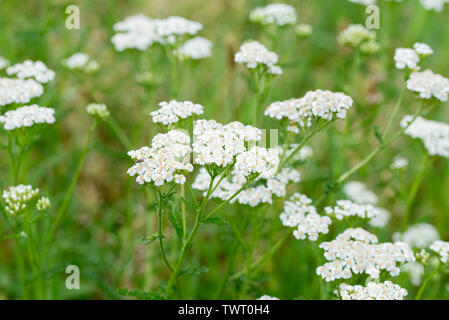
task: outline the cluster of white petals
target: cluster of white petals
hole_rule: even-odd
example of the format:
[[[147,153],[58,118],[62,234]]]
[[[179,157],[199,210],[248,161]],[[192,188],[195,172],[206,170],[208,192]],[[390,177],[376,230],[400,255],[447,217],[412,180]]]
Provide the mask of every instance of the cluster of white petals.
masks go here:
[[[409,161],[405,158],[401,156],[395,156],[395,157],[390,165],[390,169],[395,170],[404,170],[408,167]]]
[[[237,155],[235,165],[235,169],[242,175],[246,177],[253,175],[259,175],[273,168],[276,168],[279,163],[278,153],[276,149],[267,149],[263,147],[253,146],[250,150]]]
[[[376,208],[376,214],[373,218],[368,221],[368,224],[373,227],[379,228],[383,228],[387,225],[391,218],[391,213],[387,210],[383,208],[377,207]]]
[[[198,60],[211,57],[212,53],[213,44],[209,40],[202,37],[196,37],[185,42],[182,46],[175,50],[174,54],[181,60],[188,59]]]
[[[376,194],[370,190],[368,188],[364,183],[357,181],[348,181],[343,187],[343,191],[347,196],[351,200],[357,203],[366,204],[376,205],[378,202],[378,198]]]
[[[193,166],[190,162],[189,156],[192,150],[190,146],[190,137],[184,132],[177,130],[172,130],[165,134],[159,134],[154,137],[152,141],[151,147],[143,147],[137,150],[128,151],[128,155],[136,162],[127,172],[130,176],[136,176],[136,180],[139,184],[152,183],[157,187],[162,186],[165,182],[175,181],[175,183],[183,184],[186,179],[184,173],[193,171]]]
[[[439,255],[442,263],[447,263],[449,258],[449,242],[438,240],[437,239],[430,247],[430,249]]]
[[[407,290],[389,281],[382,282],[384,283],[369,282],[366,286],[341,284],[339,288],[339,292],[342,300],[404,300],[407,295]]]
[[[353,47],[357,47],[364,42],[374,40],[376,37],[376,33],[373,31],[368,29],[359,23],[354,25],[349,25],[346,29],[341,32],[338,37],[338,41],[341,45],[345,45]]]
[[[0,70],[1,70],[9,66],[10,64],[9,60],[8,60],[5,58],[0,56]]]
[[[407,68],[411,70],[419,69],[418,64],[420,60],[418,53],[413,49],[407,48],[397,48],[394,55],[395,65],[397,69],[403,69]]]
[[[167,126],[176,123],[182,119],[185,119],[194,115],[199,115],[203,114],[203,105],[193,103],[189,101],[180,102],[180,101],[172,100],[168,102],[160,102],[159,104],[160,108],[157,110],[150,113],[151,116],[154,123],[160,123]]]
[[[0,106],[2,106],[14,103],[21,104],[30,102],[31,99],[38,97],[42,95],[44,91],[43,86],[39,83],[32,79],[25,79],[27,80],[20,79],[0,78]]]
[[[43,212],[49,209],[51,205],[50,199],[49,198],[44,196],[39,199],[36,204],[36,209],[41,212]]]
[[[27,60],[22,63],[16,64],[12,66],[8,67],[6,71],[8,75],[15,75],[17,78],[22,79],[33,78],[37,81],[41,83],[47,83],[53,80],[55,76],[55,72],[47,68],[45,64],[40,61],[35,61]]]
[[[412,73],[407,81],[407,88],[414,92],[419,93],[420,98],[427,99],[431,99],[432,97],[441,101],[445,103],[448,99],[449,93],[449,79],[446,78],[439,74],[434,74],[430,69],[421,72],[417,71]]]
[[[312,200],[306,196],[298,193],[295,193],[284,203],[284,211],[279,215],[283,225],[286,226],[296,228],[292,234],[298,239],[304,239],[308,238],[310,241],[314,241],[318,240],[319,234],[327,234],[329,231],[329,226],[332,223],[330,218],[326,216],[322,216],[318,214],[315,207],[311,204]]]
[[[98,62],[94,60],[92,60],[88,54],[80,52],[78,52],[65,59],[62,61],[62,65],[69,69],[74,70],[82,70],[86,72],[94,72],[98,70],[99,68]]]
[[[341,220],[345,218],[352,217],[357,217],[363,219],[371,219],[375,217],[378,213],[377,208],[370,204],[359,203],[355,203],[349,200],[338,200],[336,207],[325,207],[325,211],[327,215],[335,216],[336,219]]]
[[[22,185],[12,186],[7,189],[3,191],[2,196],[6,204],[5,211],[11,215],[16,215],[16,214],[25,210],[28,202],[32,200],[38,193],[40,189],[33,189],[31,185],[24,185],[20,184]]]
[[[426,223],[420,223],[409,227],[403,234],[397,233],[393,234],[393,240],[398,241],[402,241],[406,243],[413,248],[421,248],[419,249],[427,248],[435,241],[440,239],[438,231],[433,225]]]
[[[325,250],[324,256],[329,262],[317,268],[316,273],[328,282],[343,279],[348,279],[357,274],[366,274],[375,279],[379,278],[381,271],[386,271],[392,276],[397,276],[400,272],[398,264],[415,261],[415,257],[412,251],[407,244],[402,242],[390,243],[378,243],[377,237],[361,228],[350,228],[345,231],[334,240],[329,242],[322,242],[319,247]]]
[[[270,4],[264,7],[258,7],[251,11],[250,16],[250,21],[262,24],[263,25],[268,25],[273,24],[279,26],[292,25],[296,24],[297,16],[295,8],[289,5],[280,3],[273,3],[275,4]]]
[[[112,36],[111,41],[114,45],[117,51],[122,51],[128,49],[132,49],[145,50],[155,43],[173,45],[180,41],[184,36],[192,36],[198,33],[203,28],[200,23],[188,20],[182,17],[172,16],[165,19],[151,19],[141,14],[128,17],[124,20],[119,22],[114,25],[114,30],[118,32]]]
[[[268,74],[282,74],[282,70],[279,66],[275,66],[278,61],[278,55],[275,53],[268,50],[265,46],[260,43],[256,41],[253,41],[244,43],[241,47],[239,51],[235,55],[235,62],[245,65],[248,69],[255,69],[261,67],[265,69]]]
[[[14,110],[7,111],[4,115],[0,116],[0,123],[4,123],[4,130],[12,130],[25,127],[30,127],[36,124],[45,124],[43,123],[51,124],[55,122],[54,113],[54,109],[45,107],[41,107],[35,104],[34,105],[26,106],[21,107]]]
[[[347,110],[352,106],[353,102],[352,98],[340,92],[335,93],[327,90],[316,90],[307,92],[305,96],[296,101],[296,107],[298,110],[301,121],[297,121],[299,124],[303,123],[310,127],[311,123],[311,119],[315,118],[327,120],[332,120],[336,118],[345,118]]]
[[[435,52],[433,50],[428,44],[424,43],[416,42],[413,46],[413,48],[417,54],[421,56],[426,56],[431,55]]]
[[[414,138],[418,138],[422,140],[426,148],[430,155],[438,155],[444,157],[449,158],[449,124],[444,123],[425,119],[421,117],[417,117],[414,122],[409,125],[405,132],[405,134],[410,136]],[[401,121],[401,127],[406,127],[414,117],[410,115],[405,115]]]
[[[86,110],[87,112],[90,116],[99,118],[103,120],[107,119],[110,115],[110,113],[106,105],[104,104],[92,103],[86,106]]]
[[[218,166],[226,166],[233,163],[235,156],[246,151],[245,142],[255,142],[261,140],[261,130],[249,125],[246,126],[241,123],[236,121],[225,125],[219,123],[214,120],[197,120],[195,124],[193,132],[194,139],[193,144],[193,155],[194,163],[202,165],[209,165],[214,164]]]
[[[420,0],[421,3],[424,8],[428,10],[432,10],[438,12],[442,12],[444,8],[445,3],[449,3],[449,1],[447,0]]]

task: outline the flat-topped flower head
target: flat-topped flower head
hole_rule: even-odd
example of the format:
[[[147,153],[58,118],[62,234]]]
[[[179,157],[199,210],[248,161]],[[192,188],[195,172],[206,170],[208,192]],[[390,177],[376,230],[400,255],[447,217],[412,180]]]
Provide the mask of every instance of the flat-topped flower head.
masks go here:
[[[236,53],[235,58],[235,62],[245,65],[248,69],[252,69],[261,68],[269,74],[273,74],[275,75],[282,74],[282,70],[279,66],[275,66],[278,61],[278,55],[275,53],[270,51],[263,45],[256,41],[251,41],[243,44],[240,48],[239,52]]]
[[[419,68],[418,64],[420,60],[418,53],[413,49],[407,48],[397,48],[395,52],[394,59],[396,68],[401,70],[406,68],[410,70],[419,70]]]
[[[379,228],[383,228],[386,227],[389,222],[391,218],[391,213],[387,210],[383,208],[377,207],[376,206],[376,211],[377,211],[376,215],[368,221],[368,224],[373,227]]]
[[[348,181],[343,187],[343,191],[349,199],[357,203],[363,204],[367,204],[376,205],[378,202],[378,198],[376,194],[370,190],[368,188],[364,183],[357,181]]]
[[[209,40],[202,37],[196,37],[185,42],[182,46],[177,49],[174,53],[179,59],[184,60],[188,59],[197,60],[208,58],[212,56],[212,52],[213,44]]]
[[[236,160],[235,167],[238,172],[243,176],[248,177],[254,175],[259,175],[272,169],[278,166],[279,160],[278,154],[276,149],[267,149],[262,147],[254,146],[250,150],[237,155]]]
[[[339,92],[335,93],[327,90],[316,90],[307,92],[303,98],[296,100],[296,107],[298,110],[301,121],[297,123],[303,123],[310,127],[312,118],[318,119],[331,120],[338,118],[341,119],[346,117],[346,113],[353,103],[353,99],[343,93]]]
[[[449,91],[449,80],[441,75],[435,74],[430,70],[426,70],[421,72],[413,72],[410,77],[407,81],[407,88],[412,91],[418,94],[420,98],[425,99],[429,99],[434,98],[442,102],[448,101]]]
[[[9,214],[13,216],[24,211],[26,208],[28,203],[39,193],[39,189],[33,189],[31,185],[23,185],[21,184],[16,186],[12,186],[2,192],[2,197],[4,200],[6,205],[4,210]]]
[[[440,239],[438,231],[433,225],[426,223],[420,223],[409,227],[403,234],[397,233],[393,234],[393,240],[398,241],[402,241],[408,244],[412,248],[424,249],[429,247],[433,242]]]
[[[405,130],[405,134],[413,138],[417,138],[421,139],[430,155],[436,155],[449,158],[449,124],[425,119],[421,117],[417,117],[414,122],[409,125],[414,116],[409,115],[405,115],[401,121],[401,127],[409,127]]]
[[[186,19],[182,17],[175,16],[171,16],[165,19],[161,19],[153,20],[153,26],[156,34],[158,38],[158,42],[163,45],[168,44],[172,45],[175,44],[183,38],[187,36],[193,36],[197,34],[203,28],[202,24],[197,22]]]
[[[432,244],[430,247],[431,250],[439,255],[442,263],[447,263],[449,260],[449,242],[441,241],[442,240],[438,240],[433,243]]]
[[[238,122],[233,122],[226,125],[222,125],[214,120],[197,120],[195,124],[193,133],[194,137],[193,148],[194,158],[194,163],[202,165],[209,165],[226,166],[234,162],[236,156],[246,151],[245,142],[254,141],[259,141],[261,138],[261,131],[255,127],[249,126],[245,126]]]
[[[413,46],[413,48],[418,55],[425,57],[433,54],[434,52],[433,50],[428,44],[424,43],[416,42]]]
[[[276,3],[274,4],[270,4],[264,7],[258,7],[251,11],[250,16],[250,21],[264,25],[272,25],[281,26],[292,25],[296,24],[297,16],[295,8],[289,5],[280,3]]]
[[[159,39],[154,29],[154,24],[153,20],[141,14],[137,14],[126,18],[122,21],[116,23],[113,28],[117,33],[112,36],[111,41],[118,52],[130,49],[145,50],[155,43],[159,41]]]
[[[169,126],[174,124],[182,120],[195,115],[199,115],[203,114],[203,105],[193,103],[189,101],[179,102],[175,100],[172,100],[168,102],[160,102],[159,104],[160,108],[157,110],[150,113],[151,116],[154,123],[161,123],[162,125]]]
[[[406,243],[401,242],[391,243],[378,243],[377,237],[361,228],[349,229],[345,231],[334,240],[329,242],[324,242],[319,245],[325,251],[324,255],[328,262],[317,268],[316,273],[328,282],[343,279],[349,279],[353,276],[359,274],[366,274],[375,279],[379,278],[381,271],[388,272],[391,276],[395,276],[400,273],[399,264],[415,261],[415,257],[413,252]]]
[[[336,207],[325,207],[325,211],[327,215],[335,216],[336,219],[341,220],[345,218],[352,217],[357,217],[363,219],[370,219],[374,218],[377,214],[377,210],[374,206],[369,204],[365,204],[355,203],[349,200],[338,200]]]
[[[42,197],[37,201],[36,205],[36,209],[40,212],[44,212],[48,210],[50,208],[51,204],[50,199],[47,197]]]
[[[285,101],[280,101],[271,103],[267,108],[264,113],[264,115],[278,120],[284,119],[288,119],[292,125],[296,124],[300,118],[299,112],[297,108],[297,99],[293,98]],[[302,126],[304,127],[304,123]]]
[[[301,38],[306,38],[310,37],[313,31],[313,27],[311,25],[307,24],[298,24],[295,28],[295,32],[298,37]]]
[[[25,79],[27,80],[20,79],[0,78],[0,106],[4,106],[10,104],[22,104],[30,102],[34,98],[38,97],[42,95],[44,91],[43,86],[39,83],[32,79]]]
[[[30,60],[26,60],[22,63],[16,64],[12,66],[8,67],[6,71],[8,75],[15,75],[17,78],[22,79],[34,78],[37,81],[41,83],[47,83],[53,80],[55,76],[55,72],[47,68],[47,67],[43,62],[39,61],[34,62]]]
[[[420,1],[422,5],[426,10],[430,10],[438,12],[442,12],[444,9],[444,5],[449,1],[447,0],[420,0]]]
[[[97,61],[91,59],[89,55],[81,52],[78,52],[63,60],[62,63],[63,66],[71,70],[81,70],[85,72],[90,73],[97,71],[99,69],[99,65]]]
[[[366,28],[363,25],[357,24],[353,25],[350,25],[344,30],[340,33],[338,37],[338,41],[341,45],[348,46],[355,48],[359,46],[364,42],[374,40],[376,36],[375,32]]]
[[[10,65],[9,59],[8,61],[6,58],[0,56],[0,70],[2,70]]]
[[[370,282],[365,286],[358,285],[354,285],[340,284],[339,288],[339,292],[342,300],[404,300],[408,293],[406,289],[402,288],[398,285],[393,283],[390,281],[386,281],[382,283]]]
[[[124,32],[129,31],[138,31],[146,29],[151,29],[153,25],[153,20],[142,14],[138,14],[131,16],[127,17],[122,21],[115,23],[113,27],[114,31],[120,31]]]
[[[37,124],[51,124],[55,122],[54,113],[54,109],[45,107],[41,107],[35,104],[34,105],[26,106],[21,107],[14,110],[7,111],[4,115],[0,116],[0,123],[3,123],[4,130],[14,130],[16,129],[30,127]]]
[[[322,216],[318,214],[315,207],[311,203],[313,202],[307,196],[297,193],[295,193],[284,203],[284,211],[279,215],[283,225],[286,226],[296,228],[292,234],[298,239],[308,239],[311,241],[317,241],[320,234],[327,234],[329,231],[329,225],[331,225],[331,219],[326,216]]]
[[[92,104],[87,105],[86,110],[89,115],[95,118],[97,118],[101,120],[106,120],[110,115],[110,113],[106,105],[104,104],[90,103]]]
[[[169,182],[173,181],[179,184],[185,183],[185,173],[193,171],[193,167],[189,160],[189,157],[192,150],[190,146],[190,137],[184,132],[177,130],[172,130],[165,134],[159,134],[154,137],[150,147],[143,147],[137,150],[128,151],[128,155],[136,162],[127,172],[130,176],[136,176],[136,181],[140,184],[154,184],[154,186],[159,187]]]
[[[408,167],[409,161],[405,158],[401,156],[395,156],[395,157],[390,165],[390,169],[393,170],[402,171],[406,169]]]

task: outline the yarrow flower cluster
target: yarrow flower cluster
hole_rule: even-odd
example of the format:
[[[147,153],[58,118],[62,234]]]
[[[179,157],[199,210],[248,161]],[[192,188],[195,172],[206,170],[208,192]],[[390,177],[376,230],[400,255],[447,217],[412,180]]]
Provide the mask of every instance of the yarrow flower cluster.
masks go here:
[[[405,127],[409,125],[405,132],[405,134],[410,136],[413,138],[418,138],[422,140],[426,149],[430,155],[438,155],[444,157],[449,158],[449,124],[444,123],[425,119],[421,117],[417,117],[413,123],[409,124],[413,117],[410,115],[405,115],[401,121],[401,127]]]
[[[67,58],[62,61],[62,65],[72,70],[82,70],[88,73],[97,71],[99,68],[98,62],[94,60],[91,59],[89,55],[84,53],[78,52]]]
[[[308,238],[310,241],[314,241],[318,240],[319,234],[327,234],[329,231],[329,225],[331,225],[331,219],[326,216],[322,216],[318,214],[315,207],[311,204],[312,200],[306,196],[295,192],[284,205],[284,211],[281,213],[280,218],[284,226],[292,227],[296,228],[292,234],[298,239],[304,239]]]
[[[143,147],[137,150],[128,151],[128,155],[136,162],[127,172],[130,176],[136,176],[136,180],[139,184],[152,183],[157,187],[161,186],[165,183],[173,181],[179,184],[184,184],[186,179],[185,172],[193,172],[193,166],[189,160],[189,156],[192,150],[190,146],[190,137],[184,132],[177,130],[172,130],[165,134],[159,134],[154,137],[152,141],[151,147]]]
[[[445,3],[448,3],[449,1],[447,0],[420,0],[420,1],[424,8],[428,10],[432,10],[438,12],[442,12],[444,8]]]
[[[16,64],[12,66],[8,67],[6,71],[8,75],[16,75],[20,79],[34,78],[37,81],[41,83],[47,83],[53,80],[55,76],[55,72],[47,68],[43,62],[39,61],[34,62],[30,60],[27,60],[22,63]]]
[[[376,194],[370,190],[368,188],[364,183],[357,181],[350,181],[345,184],[342,191],[346,194],[349,199],[357,203],[363,204],[367,204],[376,205],[378,202],[378,198]]]
[[[376,33],[370,30],[359,24],[354,25],[350,25],[338,35],[338,42],[342,45],[350,46],[354,48],[359,46],[365,42],[374,40],[376,37]]]
[[[30,102],[34,98],[38,97],[42,95],[44,91],[43,86],[39,83],[32,79],[25,79],[27,80],[20,79],[0,78],[0,106],[3,106],[14,103],[21,104]]]
[[[187,36],[192,36],[198,33],[203,28],[200,23],[188,20],[182,17],[172,16],[165,19],[151,19],[141,14],[128,17],[124,20],[119,22],[114,25],[114,30],[118,32],[111,39],[117,51],[122,51],[128,49],[132,49],[145,50],[155,43],[163,45],[175,45]]]
[[[275,25],[279,26],[292,25],[296,24],[297,18],[296,10],[291,6],[286,4],[278,3],[270,4],[264,7],[258,7],[251,11],[250,16],[250,21],[264,25]]]
[[[196,37],[187,41],[173,53],[181,60],[187,59],[198,60],[208,58],[212,56],[212,52],[213,44],[209,40],[202,37]]]
[[[295,32],[298,37],[301,38],[305,38],[309,37],[312,33],[313,32],[313,28],[311,25],[307,24],[298,24],[295,28]]]
[[[390,169],[395,170],[404,170],[408,167],[409,161],[405,158],[401,156],[396,156],[390,165]]]
[[[246,177],[254,175],[259,175],[273,168],[277,167],[279,160],[278,154],[276,149],[267,149],[262,147],[254,146],[250,150],[237,155],[236,159],[235,168],[240,174]]]
[[[50,199],[47,197],[43,197],[39,199],[36,204],[36,209],[41,212],[47,211],[50,208],[51,204]]]
[[[368,224],[373,227],[379,228],[383,228],[387,225],[391,218],[391,213],[387,210],[383,208],[377,207],[376,208],[376,215],[368,221]]]
[[[90,103],[92,104],[87,105],[86,110],[89,115],[96,118],[103,120],[107,119],[110,115],[110,113],[106,105],[104,104]]]
[[[425,99],[429,99],[434,98],[442,102],[448,101],[449,91],[449,80],[441,75],[435,74],[429,69],[421,72],[413,72],[410,77],[407,81],[407,88],[410,90],[419,94],[420,98]]]
[[[366,274],[373,278],[377,279],[382,271],[386,271],[392,276],[397,276],[400,272],[398,264],[415,261],[413,252],[406,243],[401,242],[391,243],[378,243],[377,237],[370,233],[360,228],[351,228],[338,235],[336,239],[330,242],[322,242],[319,247],[325,250],[324,256],[329,261],[323,265],[318,267],[316,273],[328,282],[343,279],[348,279],[357,274]]]
[[[365,286],[341,284],[339,288],[339,292],[342,300],[404,300],[408,293],[406,289],[402,288],[398,285],[393,283],[390,281],[386,281],[382,283],[370,282]]]
[[[412,226],[407,229],[403,234],[397,233],[393,234],[393,239],[396,241],[400,240],[406,243],[411,247],[420,249],[427,248],[435,241],[440,239],[438,231],[433,225],[426,223],[421,223]]]
[[[45,107],[41,107],[35,104],[34,105],[26,106],[21,107],[14,110],[7,111],[3,116],[0,116],[0,123],[4,123],[4,129],[9,131],[10,130],[26,127],[30,127],[36,124],[45,124],[43,123],[51,124],[55,122],[54,113],[54,109]]]
[[[153,122],[168,126],[176,123],[183,119],[185,119],[194,115],[199,115],[203,114],[203,105],[193,103],[189,101],[179,102],[175,100],[172,100],[168,102],[160,102],[159,104],[160,108],[157,110],[150,113],[152,117]]]
[[[357,217],[363,219],[371,219],[375,217],[378,213],[377,208],[369,204],[363,204],[355,203],[349,200],[338,200],[336,207],[325,207],[325,211],[327,215],[335,216],[336,219],[341,220],[345,218],[352,217]]]
[[[282,70],[279,66],[275,66],[278,61],[278,55],[275,53],[270,51],[263,45],[256,41],[252,41],[243,44],[240,48],[240,51],[235,54],[235,62],[245,65],[248,69],[255,69],[259,67],[263,68],[269,74],[277,75],[282,74]]]
[[[5,58],[0,56],[0,70],[1,70],[9,66],[10,64],[9,60],[8,60]]]
[[[449,242],[442,241],[440,240],[436,240],[430,247],[430,249],[439,255],[442,263],[447,263],[449,258]]]
[[[33,189],[31,185],[24,185],[20,184],[20,185],[10,187],[6,190],[4,190],[2,196],[6,204],[5,209],[6,212],[13,216],[25,210],[27,206],[28,202],[29,202],[39,193],[39,189]]]
[[[418,42],[414,44],[413,49],[409,48],[396,48],[394,59],[396,68],[401,70],[404,69],[415,71],[419,70],[420,68],[418,65],[420,61],[420,58],[424,58],[432,54],[433,54],[433,50],[428,44]]]
[[[253,126],[246,126],[241,123],[236,121],[225,125],[220,124],[214,120],[197,120],[193,131],[194,141],[192,145],[193,149],[193,155],[194,163],[202,165],[209,165],[226,166],[233,163],[235,156],[246,151],[245,142],[255,142],[261,140],[261,131]]]

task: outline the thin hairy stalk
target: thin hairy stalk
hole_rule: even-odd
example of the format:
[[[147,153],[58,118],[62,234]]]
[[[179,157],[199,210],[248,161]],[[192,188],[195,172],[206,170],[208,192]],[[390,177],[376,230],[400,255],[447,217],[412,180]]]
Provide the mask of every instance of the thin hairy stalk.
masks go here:
[[[390,115],[389,120],[382,135],[382,139],[385,139],[387,136],[389,132],[399,110],[403,100],[405,93],[406,89],[406,85],[405,84],[402,90],[398,101],[397,102],[392,114]]]
[[[154,195],[156,199],[158,216],[158,235],[157,233],[160,251],[163,258],[164,262],[171,273],[173,270],[167,258],[167,257],[163,243],[163,237],[164,239],[163,232],[163,195],[159,192],[161,191],[156,191],[155,190]]]
[[[317,243],[313,241],[310,241],[310,244],[314,255],[316,262],[318,268],[321,264],[321,257]],[[323,300],[327,300],[327,294],[326,285],[323,279],[319,276],[318,277],[319,284],[320,290],[320,299]]]
[[[48,239],[49,243],[55,235],[60,222],[62,219],[65,213],[75,187],[79,177],[84,164],[85,158],[89,150],[90,146],[97,124],[98,119],[95,119],[88,131],[88,135],[83,149],[82,150],[80,157],[78,161],[77,167],[73,176],[70,184],[66,192],[62,203],[52,224]]]
[[[422,295],[424,292],[427,286],[430,281],[436,274],[439,270],[441,265],[440,262],[429,275],[424,279],[422,284],[418,291],[417,296],[416,294],[415,300],[420,300]]]
[[[185,198],[185,188],[184,184],[182,184],[180,185],[181,203],[181,210],[183,234],[183,239],[184,241],[187,237],[187,219],[186,215]]]
[[[107,122],[108,125],[111,130],[121,144],[127,149],[131,149],[131,145],[132,145],[127,135],[114,118],[115,117],[110,116]]]
[[[414,180],[408,195],[406,202],[406,207],[402,219],[401,227],[401,231],[404,232],[407,227],[410,218],[411,210],[413,204],[418,190],[420,186],[424,176],[428,163],[430,157],[427,151],[424,151],[422,156],[420,165],[418,173]]]

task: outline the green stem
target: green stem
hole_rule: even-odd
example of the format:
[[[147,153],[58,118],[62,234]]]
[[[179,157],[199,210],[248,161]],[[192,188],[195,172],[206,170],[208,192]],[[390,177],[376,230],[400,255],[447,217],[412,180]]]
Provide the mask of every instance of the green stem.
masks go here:
[[[184,184],[181,184],[180,186],[181,200],[181,208],[182,216],[183,234],[183,239],[184,241],[187,237],[187,223],[186,216],[185,199],[185,188]]]
[[[401,92],[399,100],[398,100],[394,109],[393,112],[389,118],[389,120],[385,128],[385,130],[383,134],[382,135],[382,139],[385,139],[387,136],[390,130],[394,120],[395,119],[398,112],[402,103],[405,93],[406,89],[406,85],[405,84]]]
[[[77,167],[71,181],[69,187],[66,192],[62,203],[53,222],[49,236],[49,241],[55,236],[57,228],[65,213],[75,187],[81,172],[84,164],[85,158],[89,150],[90,144],[94,134],[97,124],[97,120],[95,119],[88,131],[88,135],[83,149],[79,158]]]
[[[122,145],[128,150],[132,148],[132,145],[127,135],[114,118],[115,117],[110,116],[107,122],[108,125],[111,130],[117,138]]]
[[[163,243],[163,231],[162,233],[163,227],[163,195],[159,192],[161,191],[156,191],[154,192],[157,204],[158,214],[158,241],[162,257],[168,269],[169,269],[171,273],[173,270],[167,258],[165,250]]]
[[[415,300],[420,300],[421,297],[424,292],[425,288],[427,287],[428,283],[435,275],[439,270],[441,265],[440,262],[437,267],[435,267],[433,271],[425,278],[421,286],[418,291],[417,296],[416,294]]]

